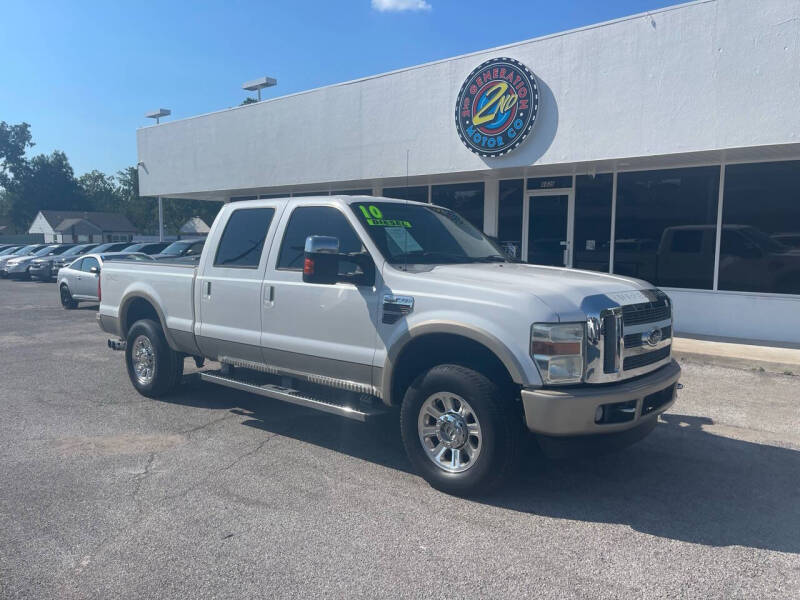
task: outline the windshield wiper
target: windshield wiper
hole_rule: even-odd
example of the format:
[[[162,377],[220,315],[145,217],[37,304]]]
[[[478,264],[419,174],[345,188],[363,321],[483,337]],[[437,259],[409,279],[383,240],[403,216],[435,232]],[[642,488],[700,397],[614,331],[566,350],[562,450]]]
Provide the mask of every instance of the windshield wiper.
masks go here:
[[[393,256],[391,262],[394,264],[400,263],[423,264],[437,264],[460,263],[467,263],[472,261],[468,256],[438,252],[422,251],[415,251],[407,253]]]
[[[398,255],[391,258],[393,263],[407,262],[410,263],[420,262],[424,264],[434,264],[438,263],[443,264],[453,263],[458,264],[464,264],[482,262],[507,262],[506,256],[498,255],[491,255],[479,257],[472,257],[464,255],[438,252],[424,251],[416,251]]]
[[[479,257],[470,259],[473,262],[507,262],[507,257],[500,255],[489,255],[487,256]]]

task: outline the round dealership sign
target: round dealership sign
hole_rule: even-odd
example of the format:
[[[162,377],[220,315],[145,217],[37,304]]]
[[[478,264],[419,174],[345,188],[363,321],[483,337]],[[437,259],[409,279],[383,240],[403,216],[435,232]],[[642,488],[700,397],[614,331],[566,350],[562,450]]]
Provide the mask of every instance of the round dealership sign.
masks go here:
[[[535,77],[528,68],[518,61],[508,58],[497,58],[486,61],[472,71],[463,84],[458,95],[455,116],[457,128],[462,141],[472,151],[482,156],[497,157],[515,150],[524,140],[532,128],[538,111],[538,90]]]

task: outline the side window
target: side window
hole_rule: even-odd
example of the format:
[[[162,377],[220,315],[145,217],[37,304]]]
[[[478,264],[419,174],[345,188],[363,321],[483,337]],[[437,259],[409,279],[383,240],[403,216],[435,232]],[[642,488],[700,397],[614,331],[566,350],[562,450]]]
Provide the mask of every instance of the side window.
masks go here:
[[[257,268],[260,260],[266,236],[275,211],[274,208],[256,208],[252,209],[240,209],[233,212],[227,222],[218,246],[214,262],[214,267]]]
[[[205,242],[199,242],[194,244],[190,247],[186,253],[186,256],[192,256],[197,255],[201,253]]]
[[[69,267],[70,269],[77,270],[81,270],[82,264],[84,259],[79,259],[70,264]]]
[[[100,267],[99,263],[97,259],[93,257],[88,257],[83,259],[81,265],[80,270],[85,272],[89,272],[92,267]]]
[[[304,248],[306,237],[313,235],[332,236],[339,239],[340,253],[357,253],[366,251],[360,239],[344,215],[337,209],[333,207],[298,207],[292,213],[283,238],[277,264],[277,269],[292,270],[301,270],[303,265]],[[357,266],[354,262],[346,261],[340,261],[340,274],[352,274],[357,272]]]
[[[702,250],[703,234],[703,230],[674,230],[671,251],[678,253],[700,253]]]

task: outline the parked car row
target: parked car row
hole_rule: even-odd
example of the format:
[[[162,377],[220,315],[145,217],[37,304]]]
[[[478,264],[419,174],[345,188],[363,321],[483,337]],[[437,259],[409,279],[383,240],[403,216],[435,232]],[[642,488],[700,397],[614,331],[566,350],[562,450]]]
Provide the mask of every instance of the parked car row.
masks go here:
[[[46,281],[56,280],[60,270],[68,265],[72,266],[77,258],[90,252],[94,254],[107,254],[114,253],[147,255],[156,260],[178,259],[182,262],[194,262],[198,260],[205,241],[201,238],[171,242],[143,242],[139,243],[121,242],[98,244],[94,243],[78,244],[71,243],[59,244],[0,245],[0,278],[35,279]]]

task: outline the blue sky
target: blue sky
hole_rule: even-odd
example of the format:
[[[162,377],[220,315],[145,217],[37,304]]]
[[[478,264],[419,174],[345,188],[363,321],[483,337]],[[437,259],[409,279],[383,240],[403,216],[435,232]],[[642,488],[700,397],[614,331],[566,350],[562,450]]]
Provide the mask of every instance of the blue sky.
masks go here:
[[[95,168],[111,174],[136,162],[135,129],[148,123],[142,114],[158,107],[170,108],[175,119],[236,106],[245,98],[241,83],[267,74],[278,79],[278,86],[267,90],[264,97],[273,97],[522,40],[676,4],[676,0],[387,0],[199,1],[142,0],[138,2],[63,0],[59,2],[7,0],[4,4],[0,54],[0,121],[31,123],[36,152],[65,151],[78,175]]]

